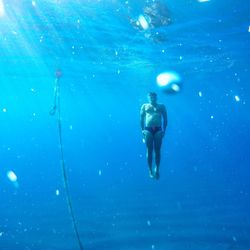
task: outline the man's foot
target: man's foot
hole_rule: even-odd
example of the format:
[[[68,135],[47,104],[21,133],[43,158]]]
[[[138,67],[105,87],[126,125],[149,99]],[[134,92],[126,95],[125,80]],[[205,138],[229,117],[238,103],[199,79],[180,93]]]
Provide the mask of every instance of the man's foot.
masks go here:
[[[160,176],[159,173],[159,169],[160,168],[156,167],[154,169],[154,178],[157,180],[159,180]]]
[[[151,170],[149,170],[149,176],[152,180],[155,176],[153,174]]]
[[[159,180],[160,178],[159,171],[156,171],[154,176],[156,180]]]

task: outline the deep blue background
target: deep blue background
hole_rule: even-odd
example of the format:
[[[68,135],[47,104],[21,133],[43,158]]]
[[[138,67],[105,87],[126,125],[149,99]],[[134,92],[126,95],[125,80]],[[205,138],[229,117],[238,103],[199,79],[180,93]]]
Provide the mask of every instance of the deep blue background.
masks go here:
[[[32,7],[32,1],[2,1],[6,13],[0,17],[0,241],[0,249],[5,250],[60,250],[78,249],[66,203],[60,166],[59,142],[56,117],[48,115],[53,102],[54,73],[57,68],[62,69],[61,91],[62,130],[67,171],[72,201],[84,249],[112,249],[116,250],[149,249],[174,249],[181,250],[192,249],[250,249],[250,186],[249,155],[250,151],[249,78],[250,34],[248,30],[250,23],[249,17],[250,3],[246,1],[213,1],[202,3],[194,0],[160,1],[163,6],[167,5],[172,19],[171,25],[143,31],[132,26],[130,20],[136,20],[142,12],[146,1],[71,1],[57,0],[35,1],[36,5]],[[149,179],[145,155],[145,146],[142,142],[139,118],[140,107],[146,100],[147,91],[157,91],[159,100],[167,106],[169,123],[162,149],[161,180],[157,182]],[[175,95],[166,95],[156,86],[156,78],[159,73],[173,69],[183,78],[183,90]],[[17,174],[19,188],[15,187],[5,175],[10,169]],[[239,96],[239,103],[234,97]],[[61,194],[56,195],[57,188]]]

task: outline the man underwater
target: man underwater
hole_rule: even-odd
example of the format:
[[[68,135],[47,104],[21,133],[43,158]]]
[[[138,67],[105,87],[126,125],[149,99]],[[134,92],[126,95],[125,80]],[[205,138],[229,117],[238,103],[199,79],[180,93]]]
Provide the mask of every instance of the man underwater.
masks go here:
[[[159,171],[160,162],[161,154],[160,156],[161,150],[162,138],[164,137],[167,125],[167,113],[165,105],[157,103],[157,94],[151,91],[148,95],[148,99],[149,103],[143,104],[140,111],[140,115],[141,127],[143,136],[147,149],[147,159],[149,170],[149,174],[150,178],[154,178],[158,180],[160,178]],[[153,157],[153,151],[155,155],[155,168],[153,173],[152,165]],[[161,123],[163,118],[163,124]]]

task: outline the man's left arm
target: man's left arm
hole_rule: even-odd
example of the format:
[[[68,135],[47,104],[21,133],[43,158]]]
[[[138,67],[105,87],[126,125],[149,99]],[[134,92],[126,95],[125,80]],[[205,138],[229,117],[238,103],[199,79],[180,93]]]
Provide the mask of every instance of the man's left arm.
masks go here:
[[[163,129],[164,135],[168,124],[167,113],[167,111],[165,105],[162,105],[162,110],[163,124]]]

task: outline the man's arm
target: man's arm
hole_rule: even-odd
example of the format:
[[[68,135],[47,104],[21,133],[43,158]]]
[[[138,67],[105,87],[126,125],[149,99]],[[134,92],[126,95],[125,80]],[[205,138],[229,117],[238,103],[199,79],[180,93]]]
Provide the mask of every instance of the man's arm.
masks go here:
[[[165,133],[168,122],[167,115],[167,111],[165,106],[163,104],[162,109],[163,123],[163,129],[164,133]]]
[[[145,104],[143,104],[140,111],[140,121],[141,129],[144,130],[144,126],[146,125],[144,125],[145,115]]]

